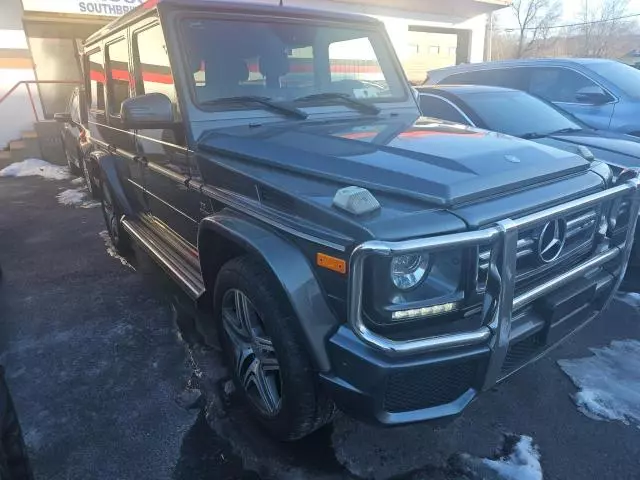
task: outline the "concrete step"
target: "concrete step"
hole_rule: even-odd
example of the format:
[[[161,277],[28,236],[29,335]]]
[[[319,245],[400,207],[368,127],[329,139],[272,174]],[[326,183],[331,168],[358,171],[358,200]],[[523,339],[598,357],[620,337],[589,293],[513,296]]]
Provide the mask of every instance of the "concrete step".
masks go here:
[[[26,145],[25,141],[21,140],[15,140],[9,142],[9,147],[10,151],[20,149],[25,149]]]
[[[21,132],[21,138],[24,139],[37,139],[38,137],[38,133],[35,131],[25,131]]]
[[[11,152],[7,150],[8,151],[0,151],[0,170],[13,163],[12,160]]]

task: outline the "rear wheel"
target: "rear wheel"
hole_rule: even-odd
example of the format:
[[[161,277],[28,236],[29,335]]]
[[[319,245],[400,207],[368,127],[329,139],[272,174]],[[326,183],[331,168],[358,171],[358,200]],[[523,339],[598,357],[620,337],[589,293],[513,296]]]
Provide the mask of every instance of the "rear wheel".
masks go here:
[[[62,142],[62,146],[67,163],[70,173],[74,175],[79,175],[81,174],[81,170],[73,161],[67,149],[63,138]]]
[[[100,191],[92,174],[90,166],[88,161],[82,159],[81,162],[83,175],[85,180],[87,190],[88,190],[90,197],[95,199],[99,197],[98,192]]]
[[[113,193],[112,188],[107,181],[101,181],[100,188],[102,192],[101,199],[101,208],[110,239],[118,253],[124,255],[130,253],[132,249],[130,236],[123,230],[121,220],[123,215],[122,210],[118,204]]]
[[[312,368],[310,359],[295,327],[296,319],[273,274],[261,263],[248,255],[231,260],[223,266],[217,278],[214,297],[217,322],[226,359],[236,386],[254,417],[276,438],[287,441],[297,440],[309,434],[331,420],[335,409],[333,404],[320,389],[316,372]]]

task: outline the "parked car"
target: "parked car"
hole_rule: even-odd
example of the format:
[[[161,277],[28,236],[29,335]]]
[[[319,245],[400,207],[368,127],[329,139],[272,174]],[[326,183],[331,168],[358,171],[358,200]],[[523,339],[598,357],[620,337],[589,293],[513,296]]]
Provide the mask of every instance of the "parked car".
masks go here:
[[[135,9],[91,36],[84,44],[90,159],[100,181],[103,211],[113,243],[121,250],[137,245],[153,257],[204,312],[201,330],[217,329],[232,377],[252,414],[277,438],[294,441],[331,420],[335,406],[362,419],[388,426],[457,415],[479,394],[535,359],[597,315],[615,293],[628,260],[639,204],[637,176],[632,171],[615,179],[606,164],[589,162],[578,155],[495,133],[423,119],[383,24],[368,17],[276,6],[189,0],[161,0]],[[350,79],[341,67],[334,78],[334,57],[342,64],[364,48],[369,54],[363,73],[376,72],[375,89],[360,72],[361,58],[354,58]],[[312,83],[287,82],[291,58],[301,57],[314,72]]]
[[[90,194],[95,195],[95,182],[89,171],[87,166],[84,161],[85,154],[88,146],[87,140],[86,119],[82,119],[86,112],[86,108],[83,104],[85,98],[80,88],[77,87],[73,89],[69,102],[67,112],[54,114],[55,119],[63,123],[62,134],[61,132],[62,143],[68,166],[72,174],[83,175]]]
[[[429,72],[426,83],[430,85],[439,84],[463,84],[488,85],[512,88],[525,91],[553,103],[592,127],[601,130],[609,130],[640,137],[640,71],[620,62],[602,59],[528,59],[461,65]]]
[[[637,137],[604,130],[593,129],[576,118],[551,104],[522,91],[499,87],[464,85],[439,85],[431,87],[416,87],[420,95],[419,103],[423,115],[465,125],[503,133],[561,149],[574,153],[592,153],[596,159],[606,162],[617,172],[627,168],[640,168],[640,141]],[[579,148],[584,146],[589,150],[583,150]]]

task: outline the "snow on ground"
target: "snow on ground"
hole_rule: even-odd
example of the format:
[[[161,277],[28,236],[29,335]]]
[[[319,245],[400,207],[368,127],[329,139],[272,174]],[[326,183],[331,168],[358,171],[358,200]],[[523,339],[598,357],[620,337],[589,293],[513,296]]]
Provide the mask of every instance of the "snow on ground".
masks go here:
[[[71,184],[76,185],[84,185],[85,183],[85,181],[83,177],[76,177],[78,178],[74,178],[71,182]]]
[[[620,421],[628,425],[633,424],[640,427],[640,341],[634,340],[613,341],[608,347],[591,349],[593,356],[580,359],[560,360],[558,364],[580,390],[574,397],[579,410],[590,418],[598,420],[613,420]]]
[[[0,171],[0,177],[15,177],[40,176],[46,179],[59,180],[69,179],[70,175],[67,167],[55,165],[40,159],[27,159],[20,162],[12,163]]]
[[[99,231],[99,235],[103,240],[108,254],[112,257],[119,261],[123,265],[135,271],[135,269],[125,258],[118,254],[115,247],[112,242],[108,232],[105,230],[100,232]]]
[[[530,436],[506,436],[501,454],[495,459],[480,458],[465,454],[458,455],[454,463],[461,470],[471,479],[494,480],[543,480],[543,473],[540,461],[540,453]]]
[[[619,293],[617,296],[618,299],[626,303],[631,306],[636,308],[640,307],[640,293],[630,292],[628,293]]]
[[[80,207],[81,208],[93,208],[101,205],[99,202],[92,200],[88,197],[88,193],[85,188],[78,188],[74,189],[67,189],[56,195],[58,202],[64,205]]]

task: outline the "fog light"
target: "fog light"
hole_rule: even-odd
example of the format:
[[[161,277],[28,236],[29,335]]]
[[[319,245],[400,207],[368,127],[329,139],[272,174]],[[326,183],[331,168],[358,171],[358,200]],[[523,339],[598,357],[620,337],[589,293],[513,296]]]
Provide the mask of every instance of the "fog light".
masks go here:
[[[457,303],[447,303],[444,304],[421,308],[397,311],[392,313],[392,320],[404,320],[425,317],[434,316],[452,312],[457,308]]]

